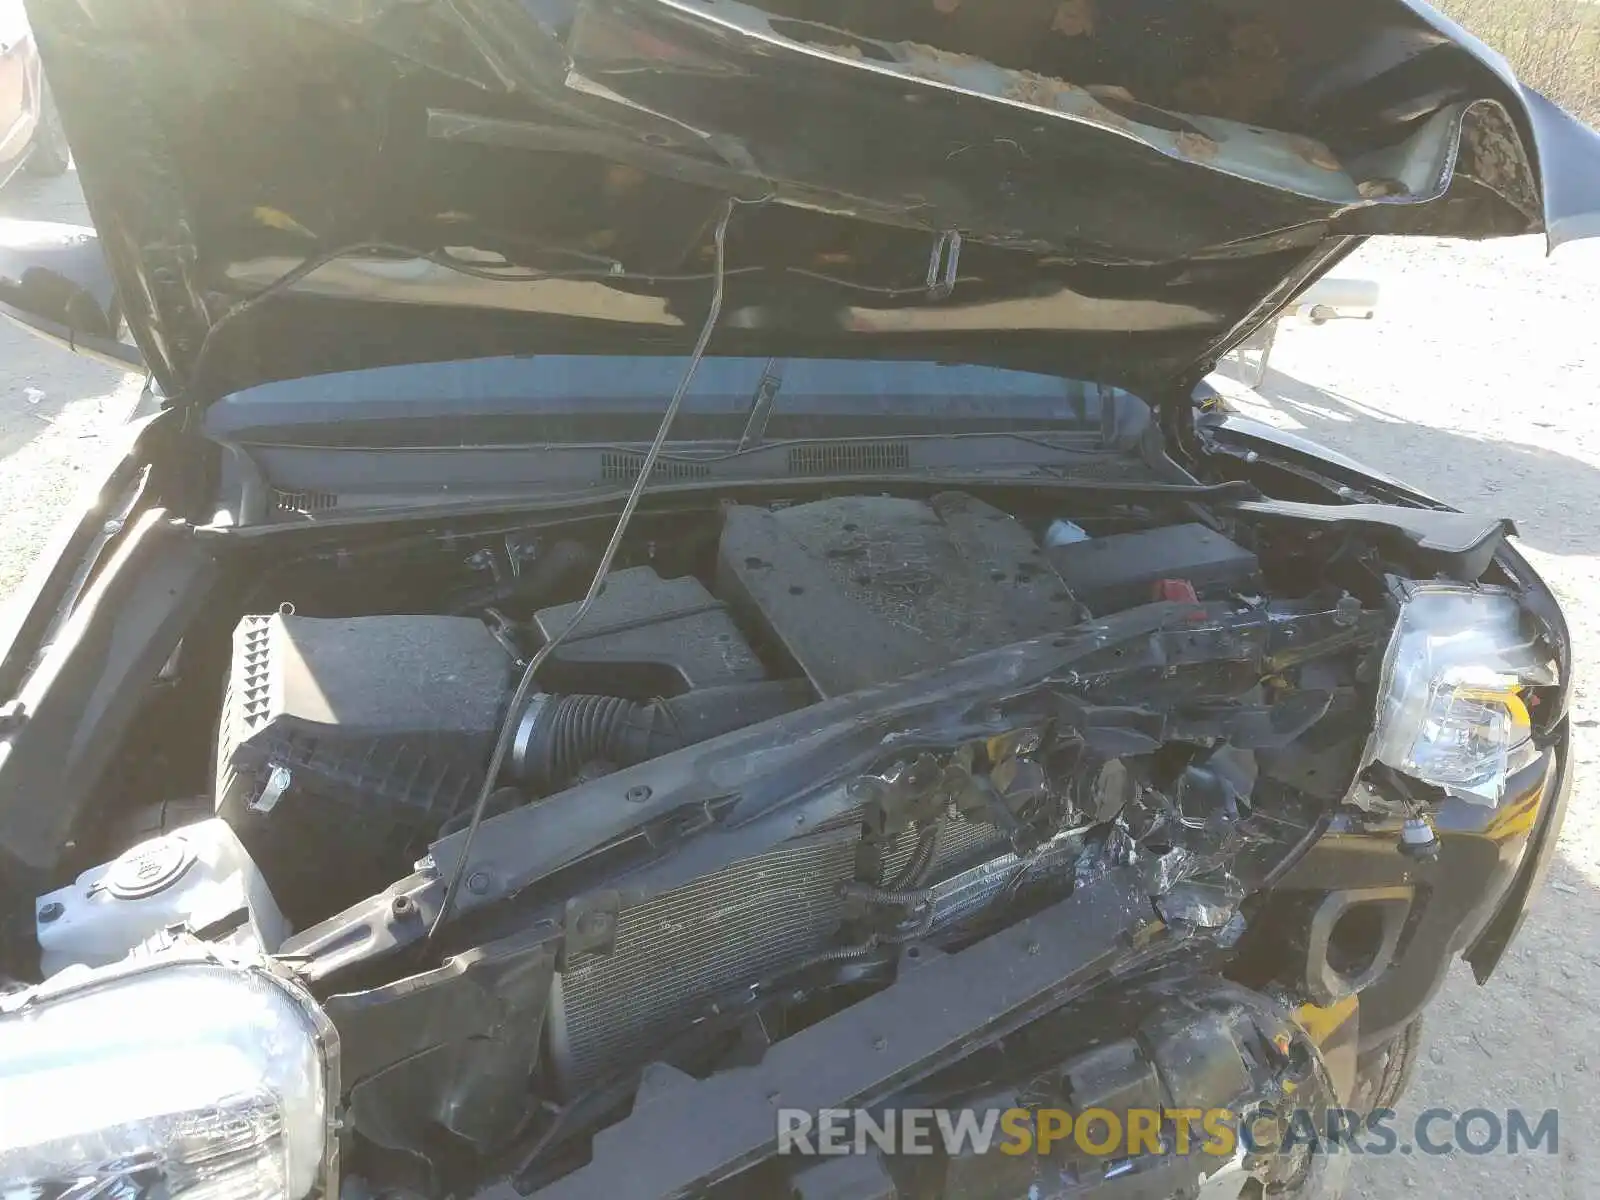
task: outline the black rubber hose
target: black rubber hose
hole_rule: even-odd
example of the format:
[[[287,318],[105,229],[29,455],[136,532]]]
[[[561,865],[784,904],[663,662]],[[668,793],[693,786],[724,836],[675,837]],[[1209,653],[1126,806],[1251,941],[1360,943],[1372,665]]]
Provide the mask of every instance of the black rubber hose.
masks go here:
[[[479,612],[486,608],[519,607],[531,603],[537,605],[549,600],[560,586],[580,570],[592,569],[594,558],[589,548],[577,541],[563,540],[557,542],[534,560],[533,564],[523,573],[488,586],[481,587],[463,596],[452,605],[452,612],[459,614]]]
[[[627,767],[793,711],[811,703],[814,697],[804,680],[758,682],[703,689],[669,699],[642,703],[605,695],[537,695],[530,701],[514,737],[511,776],[534,791],[544,795],[567,786],[586,764],[600,762],[615,768]]]

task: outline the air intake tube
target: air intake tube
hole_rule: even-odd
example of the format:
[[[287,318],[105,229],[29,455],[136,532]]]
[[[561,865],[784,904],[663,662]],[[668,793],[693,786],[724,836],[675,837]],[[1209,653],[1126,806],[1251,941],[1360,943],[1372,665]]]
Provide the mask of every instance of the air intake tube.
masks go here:
[[[816,698],[803,679],[730,685],[697,690],[673,698],[641,703],[611,696],[539,694],[532,697],[520,718],[508,767],[512,780],[537,795],[549,794],[568,786],[582,774],[599,773],[630,766],[805,707]]]

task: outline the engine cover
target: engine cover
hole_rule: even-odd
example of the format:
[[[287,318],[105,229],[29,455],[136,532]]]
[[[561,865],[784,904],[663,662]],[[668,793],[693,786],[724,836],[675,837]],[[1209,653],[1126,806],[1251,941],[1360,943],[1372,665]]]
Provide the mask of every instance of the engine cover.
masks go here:
[[[942,493],[927,501],[886,497],[847,496],[774,511],[741,505],[728,508],[719,553],[719,592],[765,626],[823,696],[838,695],[1008,643],[1050,633],[1083,619],[1083,611],[1025,528],[1010,515],[963,493]]]

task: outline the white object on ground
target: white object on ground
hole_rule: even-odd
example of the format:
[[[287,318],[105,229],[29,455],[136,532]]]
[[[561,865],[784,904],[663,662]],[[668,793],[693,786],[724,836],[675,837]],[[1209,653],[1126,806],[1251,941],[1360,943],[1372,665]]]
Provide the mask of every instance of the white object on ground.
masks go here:
[[[1379,285],[1376,281],[1339,277],[1325,277],[1309,287],[1278,315],[1259,328],[1229,353],[1240,366],[1246,385],[1257,388],[1265,379],[1279,324],[1284,317],[1302,317],[1317,326],[1336,319],[1370,319],[1374,316],[1379,297]],[[1257,357],[1253,363],[1247,355],[1253,351]]]
[[[1377,281],[1336,277],[1327,277],[1316,282],[1296,299],[1280,316],[1299,316],[1318,324],[1334,319],[1372,319],[1377,305],[1380,291]]]

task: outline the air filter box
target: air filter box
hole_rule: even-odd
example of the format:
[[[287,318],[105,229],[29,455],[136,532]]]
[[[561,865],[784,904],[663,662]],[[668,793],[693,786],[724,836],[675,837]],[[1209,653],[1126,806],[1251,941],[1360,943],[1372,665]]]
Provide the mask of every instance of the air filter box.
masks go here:
[[[279,614],[246,616],[238,625],[218,747],[217,813],[233,827],[295,923],[377,891],[405,872],[445,819],[469,802],[481,783],[512,681],[512,660],[486,627],[473,617],[387,616],[336,619]]]
[[[584,621],[559,648],[541,673],[541,682],[556,690],[591,691],[648,699],[703,688],[760,681],[767,677],[763,666],[724,607],[693,577],[663,580],[651,566],[639,566],[612,572]],[[534,628],[544,641],[553,640],[564,632],[580,606],[576,602],[540,610],[534,617]]]

